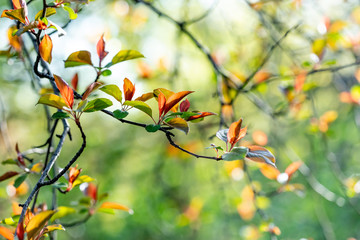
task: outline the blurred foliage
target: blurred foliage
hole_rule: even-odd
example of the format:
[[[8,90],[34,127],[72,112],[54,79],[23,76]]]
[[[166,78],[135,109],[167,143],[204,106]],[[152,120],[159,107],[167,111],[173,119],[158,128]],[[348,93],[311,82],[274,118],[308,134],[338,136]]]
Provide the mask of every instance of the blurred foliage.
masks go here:
[[[121,86],[125,77],[131,79],[140,93],[163,87],[175,92],[190,90],[196,92],[188,96],[193,108],[216,113],[218,117],[210,117],[198,124],[190,124],[190,134],[176,133],[176,144],[198,154],[216,156],[213,149],[206,149],[211,143],[225,147],[215,136],[223,112],[227,128],[233,120],[243,117],[243,125],[248,127],[248,133],[242,141],[242,145],[255,144],[268,147],[276,157],[276,165],[281,175],[292,162],[303,161],[303,165],[282,185],[278,175],[272,180],[264,176],[261,164],[246,161],[246,169],[241,161],[228,162],[194,158],[169,145],[165,136],[159,132],[149,133],[142,128],[123,124],[101,113],[83,114],[82,122],[88,145],[77,163],[83,169],[81,174],[93,177],[100,193],[109,193],[107,201],[120,203],[134,210],[134,215],[118,211],[114,215],[98,212],[84,224],[58,232],[58,239],[266,239],[270,237],[282,239],[360,239],[360,175],[359,154],[360,98],[359,81],[360,7],[358,1],[327,0],[245,1],[241,0],[221,1],[190,0],[174,1],[157,0],[149,2],[176,20],[187,23],[186,28],[209,51],[217,63],[233,75],[234,84],[239,85],[260,66],[260,70],[243,90],[237,93],[233,86],[220,86],[220,95],[233,104],[233,111],[220,106],[217,82],[214,70],[203,52],[172,22],[165,17],[160,17],[143,4],[120,0],[96,1],[79,5],[78,17],[65,28],[67,36],[52,35],[53,47],[51,70],[68,81],[78,72],[80,93],[97,77],[89,66],[64,69],[64,60],[73,52],[81,50],[90,51],[95,62],[97,40],[104,33],[109,60],[121,49],[136,49],[147,58],[115,65],[110,76],[101,76],[100,81]],[[0,155],[3,160],[16,158],[15,143],[24,151],[44,143],[48,137],[44,107],[36,104],[41,90],[34,87],[32,68],[30,64],[1,51],[0,66]],[[23,202],[38,178],[31,176],[15,194],[11,181],[0,182],[0,220],[10,216],[12,201]],[[71,122],[73,141],[66,141],[58,162],[59,167],[65,165],[81,145],[81,138],[73,122]],[[77,187],[66,195],[58,194],[58,205],[74,207],[76,201],[84,196]],[[9,48],[7,32],[12,20],[0,18],[0,48],[5,51]],[[45,187],[39,194],[38,203],[51,204],[51,187]],[[65,25],[69,19],[67,11],[59,11],[51,19],[59,25]],[[129,119],[150,125],[148,117],[134,109]],[[34,0],[29,6],[29,17],[33,18],[42,5],[42,1]],[[8,1],[0,1],[0,10],[9,9]],[[1,174],[14,168],[10,165],[1,165]],[[63,222],[71,222],[77,219],[69,214]],[[43,155],[32,154],[32,158],[43,161]],[[272,54],[262,67],[261,64],[270,50]],[[43,86],[51,87],[46,79],[40,79]],[[23,34],[25,45],[31,50],[29,42]],[[36,55],[32,49],[29,54],[34,60]],[[9,54],[17,55],[15,46]],[[156,101],[149,104],[156,108]],[[251,175],[250,184],[246,171]],[[55,133],[61,135],[61,127]],[[105,97],[100,90],[97,95]],[[254,201],[254,188],[257,194]]]

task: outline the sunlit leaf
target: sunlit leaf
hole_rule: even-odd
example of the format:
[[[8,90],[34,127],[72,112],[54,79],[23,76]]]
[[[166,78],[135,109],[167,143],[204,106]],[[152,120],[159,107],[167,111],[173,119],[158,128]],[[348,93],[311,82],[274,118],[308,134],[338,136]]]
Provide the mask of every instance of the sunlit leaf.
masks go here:
[[[230,126],[227,136],[228,141],[231,145],[232,147],[242,138],[246,135],[247,128],[246,127],[242,129],[241,128],[242,123],[242,119],[238,119],[240,120],[236,122],[233,122]]]
[[[100,88],[100,90],[108,94],[113,97],[119,102],[121,103],[122,101],[122,93],[120,89],[117,85],[109,84],[111,85],[104,85],[104,86]]]
[[[84,65],[93,65],[91,60],[91,56],[90,52],[86,51],[79,51],[72,53],[65,61],[65,68],[70,67],[72,67]]]
[[[53,46],[51,38],[50,39],[49,35],[45,34],[45,35],[40,43],[39,47],[39,51],[40,55],[45,62],[51,63],[52,59],[52,50]]]
[[[92,200],[97,201],[97,186],[94,184],[90,182],[86,188],[84,192],[86,193],[84,194],[92,199]]]
[[[54,8],[46,8],[46,12],[45,17],[48,17],[52,15],[56,14],[56,9]],[[39,20],[42,16],[43,12],[43,10],[40,10],[35,16],[35,20]]]
[[[31,167],[30,171],[35,173],[39,173],[41,172],[43,168],[43,164],[41,163],[37,163],[35,164]]]
[[[182,91],[174,94],[173,94],[166,99],[166,103],[164,109],[164,114],[166,114],[171,109],[186,96],[194,91]],[[176,112],[176,109],[175,110]]]
[[[188,121],[190,121],[206,117],[207,116],[216,115],[215,113],[209,112],[198,112],[197,115],[191,116],[188,118],[185,119]]]
[[[268,164],[274,167],[276,167],[275,164],[275,158],[273,154],[270,151],[263,147],[257,146],[248,146],[249,150],[246,156],[246,159],[258,162],[260,162]]]
[[[24,8],[18,8],[20,9],[10,10],[4,10],[1,15],[1,18],[5,17],[13,20],[17,20],[25,24],[25,17],[26,19]]]
[[[60,224],[53,224],[55,225],[46,226],[44,233],[44,234],[47,233],[57,230],[60,230],[65,231],[65,228]]]
[[[73,20],[77,18],[77,13],[75,13],[73,9],[70,7],[63,5],[63,9],[68,12],[69,16],[70,19]]]
[[[117,203],[111,202],[104,202],[100,207],[100,209],[112,209],[121,210],[129,212],[131,212],[133,211],[129,208],[123,205]]]
[[[143,94],[142,95],[134,100],[139,101],[140,101],[144,102],[154,97],[154,94],[151,92]]]
[[[9,171],[0,176],[0,182],[8,179],[19,174],[19,172],[11,171]]]
[[[289,177],[289,179],[290,179],[292,175],[296,172],[303,163],[301,162],[303,161],[297,161],[292,163],[286,168],[285,173],[287,173]]]
[[[40,212],[40,213],[36,215],[32,218],[30,220],[26,227],[26,232],[29,240],[35,239],[35,238],[40,232],[44,227],[49,219],[54,215],[56,211],[54,210],[48,210],[46,211]]]
[[[80,174],[82,170],[80,167],[80,169],[76,168],[79,166],[77,164],[75,167],[71,167],[69,170],[68,179],[68,183],[69,181],[67,189],[65,190],[66,192],[70,191],[73,187],[73,184],[76,179],[77,179]]]
[[[267,164],[263,164],[260,169],[261,173],[267,178],[272,180],[276,180],[278,176],[280,173],[280,171],[272,166]]]
[[[325,45],[326,47],[326,43],[325,39],[317,39],[313,42],[312,47],[312,52],[315,54],[321,59],[324,51]]]
[[[20,37],[12,34],[17,28],[15,25],[9,28],[7,34],[8,34],[9,44],[18,52],[20,52],[22,48],[22,41]]]
[[[57,87],[59,90],[62,97],[65,101],[67,105],[70,109],[72,109],[74,101],[74,94],[73,90],[62,78],[56,75],[54,75],[55,82]]]
[[[83,112],[92,112],[102,110],[110,106],[112,106],[113,103],[108,99],[104,98],[99,98],[88,102],[88,103],[84,109]]]
[[[76,209],[70,207],[64,206],[59,206],[57,209],[56,213],[51,217],[50,221],[53,222],[54,220],[62,218],[71,214],[76,213]]]
[[[101,86],[102,86],[102,84],[98,82],[94,82],[90,84],[87,88],[85,92],[82,97],[82,101],[83,100],[87,99],[90,94]]]
[[[184,119],[180,118],[173,118],[165,122],[168,125],[172,127],[180,130],[186,133],[186,135],[189,131],[188,123]]]
[[[151,117],[152,117],[152,110],[149,105],[141,101],[126,101],[122,104],[124,105],[131,106],[140,110],[141,111],[142,111]]]
[[[115,64],[125,61],[138,58],[143,58],[144,56],[139,52],[135,50],[121,50],[115,55],[110,63],[105,66],[107,68]]]
[[[103,76],[110,76],[112,73],[112,71],[108,69],[107,69],[101,72],[102,77]]]
[[[80,176],[75,180],[73,184],[73,188],[76,187],[76,186],[81,184],[84,183],[95,181],[95,179],[90,177],[91,176],[85,175],[81,175],[83,176]]]
[[[164,95],[161,91],[158,96],[158,103],[159,113],[159,117],[161,117],[164,113],[164,112],[166,101],[165,95]]]
[[[125,101],[130,101],[132,98],[135,92],[135,87],[131,81],[129,79],[125,78],[124,80],[123,89],[124,93]]]
[[[234,147],[231,152],[228,152],[224,154],[221,156],[223,160],[228,161],[243,160],[248,152],[248,148],[244,147]]]
[[[100,38],[97,44],[97,53],[99,57],[101,63],[103,59],[107,56],[108,52],[104,50],[106,49],[105,48],[104,33]]]
[[[115,110],[113,113],[114,117],[118,119],[122,119],[126,117],[129,113],[127,111]]]

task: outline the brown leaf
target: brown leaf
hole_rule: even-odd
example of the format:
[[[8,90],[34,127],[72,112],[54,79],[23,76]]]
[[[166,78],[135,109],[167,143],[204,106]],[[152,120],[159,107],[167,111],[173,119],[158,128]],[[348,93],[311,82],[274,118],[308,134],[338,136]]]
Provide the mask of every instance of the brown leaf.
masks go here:
[[[10,178],[19,174],[19,172],[12,171],[8,171],[10,172],[7,172],[0,176],[0,182],[1,182]]]
[[[77,91],[78,83],[78,73],[76,73],[72,79],[71,82],[71,84],[74,90]]]
[[[237,121],[238,122],[233,122],[230,126],[227,136],[228,141],[231,145],[232,146],[237,142],[239,137],[242,123],[242,118]]]

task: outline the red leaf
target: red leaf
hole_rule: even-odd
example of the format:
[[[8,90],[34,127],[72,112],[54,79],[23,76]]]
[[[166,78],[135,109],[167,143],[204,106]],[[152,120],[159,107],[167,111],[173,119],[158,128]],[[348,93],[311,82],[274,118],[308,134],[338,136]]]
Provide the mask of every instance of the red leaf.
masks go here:
[[[69,182],[68,187],[65,191],[67,192],[71,190],[73,186],[74,181],[77,179],[80,174],[82,170],[83,169],[77,169],[78,165],[77,164],[74,168],[70,168],[69,173]]]
[[[171,109],[186,96],[194,91],[180,91],[182,92],[175,93],[168,97],[168,100],[167,98],[164,110],[164,114],[165,114]]]
[[[78,83],[78,73],[76,73],[72,79],[71,82],[71,84],[74,90],[77,91]]]
[[[95,184],[91,183],[89,183],[87,188],[86,191],[86,195],[88,196],[95,201],[97,201],[97,186]]]
[[[0,182],[10,178],[19,174],[19,172],[12,171],[8,171],[10,172],[7,172],[4,174],[0,176]]]
[[[45,61],[49,63],[51,63],[52,57],[52,50],[53,46],[51,38],[50,39],[49,35],[45,34],[45,35],[40,43],[39,47],[39,51],[41,58]]]
[[[16,234],[19,240],[24,240],[24,235],[25,231],[24,230],[24,226],[23,221],[19,223],[18,224],[16,230]]]
[[[239,121],[235,122],[233,122],[230,126],[227,136],[228,141],[231,145],[232,147],[239,139],[241,129],[242,121],[242,117]]]
[[[181,101],[180,108],[180,112],[185,112],[189,109],[190,105],[190,101],[189,103],[188,99],[184,100],[182,103]]]
[[[104,33],[99,40],[97,44],[97,53],[99,57],[101,63],[103,59],[107,56],[108,52],[105,51],[105,42],[103,38],[104,37]]]
[[[74,93],[73,91],[64,80],[60,77],[54,74],[55,82],[59,90],[62,97],[65,101],[69,108],[72,109],[74,100]]]
[[[287,173],[289,177],[289,181],[290,179],[294,172],[295,173],[297,171],[302,164],[302,162],[301,161],[297,161],[292,163],[286,168],[285,173]]]
[[[158,96],[158,101],[159,113],[159,117],[161,117],[164,111],[165,106],[166,102],[166,100],[165,96],[161,91]]]
[[[27,166],[25,164],[25,162],[21,153],[18,146],[18,142],[17,144],[16,142],[15,149],[17,153],[17,157],[18,163],[19,164],[23,166]]]
[[[101,83],[97,82],[93,82],[93,83],[89,85],[82,97],[82,100],[88,99],[86,98],[94,91],[102,85]]]
[[[186,120],[189,121],[205,117],[207,116],[216,115],[215,113],[209,112],[199,112],[199,115],[191,116]]]
[[[124,81],[123,87],[125,99],[125,101],[130,101],[132,98],[135,92],[135,87],[131,81],[129,79],[125,78]]]

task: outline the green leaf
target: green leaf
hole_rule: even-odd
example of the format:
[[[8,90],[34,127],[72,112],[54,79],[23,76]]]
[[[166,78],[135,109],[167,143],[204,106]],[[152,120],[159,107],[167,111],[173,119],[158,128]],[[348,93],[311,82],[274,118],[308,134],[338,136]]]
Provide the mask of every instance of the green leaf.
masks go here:
[[[139,58],[143,58],[144,56],[139,52],[135,50],[121,50],[113,57],[112,61],[105,66],[107,68],[118,63],[129,60]]]
[[[25,24],[25,13],[24,8],[18,8],[20,9],[10,10],[4,10],[1,15],[1,17],[5,17],[13,20],[17,20]]]
[[[16,189],[17,188],[24,182],[27,177],[28,174],[26,173],[24,174],[23,174],[16,179],[13,185]]]
[[[90,52],[86,51],[82,50],[84,51],[78,51],[71,54],[65,61],[65,68],[78,66],[85,65],[93,65],[91,60],[91,56]]]
[[[13,165],[17,165],[17,161],[13,159],[7,159],[3,161],[2,160],[2,165],[6,165],[8,164],[11,165],[9,164]]]
[[[48,17],[52,15],[56,14],[56,9],[54,8],[48,8],[46,9],[46,13],[45,17]],[[35,20],[39,20],[42,16],[43,12],[43,10],[41,10],[36,14],[35,19]]]
[[[62,97],[58,96],[54,94],[45,94],[41,96],[37,104],[42,104],[54,107],[60,109],[64,109],[62,108],[67,107],[67,105]]]
[[[122,93],[120,89],[117,85],[111,84],[110,85],[106,85],[100,88],[100,90],[108,94],[113,97],[118,101],[121,103],[122,101]]]
[[[54,188],[63,188],[69,186],[65,183],[56,183],[51,186]]]
[[[63,119],[71,117],[66,113],[64,112],[57,112],[55,113],[50,117],[53,119]]]
[[[104,98],[97,98],[99,99],[95,99],[89,102],[88,103],[84,109],[83,112],[92,112],[102,110],[110,106],[112,106],[112,102],[108,99]]]
[[[69,207],[64,206],[60,206],[57,208],[57,212],[52,216],[50,220],[51,222],[57,219],[62,218],[66,216],[71,214],[76,213],[76,209]]]
[[[122,119],[126,117],[129,113],[127,111],[115,110],[113,113],[114,117],[118,119]]]
[[[156,124],[149,124],[151,125],[146,125],[146,126],[145,128],[147,132],[155,132],[159,130],[161,126]]]
[[[180,130],[186,133],[186,135],[189,131],[188,123],[184,119],[180,118],[175,118],[171,119],[165,122],[168,125],[172,127]]]
[[[100,208],[96,211],[108,214],[114,215],[115,213],[114,209],[102,208]]]
[[[124,105],[131,106],[138,109],[138,110],[142,111],[151,117],[152,117],[152,110],[149,105],[144,102],[140,101],[133,100],[135,101],[126,101],[122,104]]]
[[[248,148],[244,147],[234,147],[231,152],[226,153],[222,155],[222,159],[226,161],[243,160],[248,152]]]
[[[110,76],[112,74],[111,70],[107,69],[103,71],[102,70],[101,75],[106,76]]]
[[[77,18],[77,15],[72,8],[67,6],[63,6],[63,9],[69,13],[69,17],[72,21],[73,20]]]

